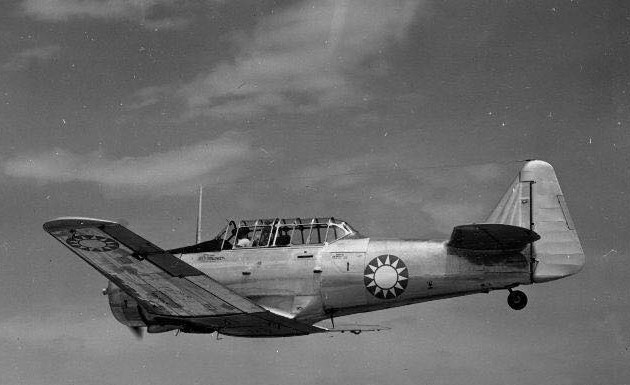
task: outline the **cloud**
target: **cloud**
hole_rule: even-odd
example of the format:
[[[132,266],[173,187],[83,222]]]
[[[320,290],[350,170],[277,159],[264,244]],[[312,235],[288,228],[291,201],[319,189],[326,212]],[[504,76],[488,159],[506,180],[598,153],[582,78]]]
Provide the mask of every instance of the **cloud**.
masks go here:
[[[140,157],[126,157],[118,159],[107,158],[102,153],[77,154],[57,148],[50,152],[19,156],[5,161],[2,167],[5,174],[9,176],[34,180],[46,183],[81,182],[99,183],[105,190],[120,192],[146,192],[159,195],[191,192],[190,187],[211,176],[218,178],[223,182],[236,179],[240,173],[233,172],[252,156],[248,143],[236,139],[234,135],[227,134],[218,139],[172,150]]]
[[[60,51],[61,47],[57,45],[50,45],[45,47],[38,47],[27,49],[16,54],[7,62],[0,67],[5,71],[15,71],[23,69],[31,63],[38,62],[42,62],[54,58],[56,54]]]
[[[161,30],[179,30],[184,28],[190,23],[190,19],[183,17],[169,17],[171,18],[148,19],[142,19],[142,25],[147,29],[156,31]]]
[[[130,111],[139,109],[159,103],[165,101],[169,94],[173,92],[173,87],[167,85],[165,86],[156,86],[146,87],[137,92],[134,97],[134,101],[125,106],[125,110]]]
[[[332,160],[329,165],[315,165],[304,168],[291,175],[284,183],[297,192],[307,188],[331,193],[340,200],[351,202],[362,199],[365,207],[371,206],[375,216],[385,217],[381,212],[406,212],[417,221],[430,223],[432,230],[442,233],[449,233],[455,225],[483,220],[483,214],[490,210],[492,204],[481,198],[485,191],[490,189],[499,195],[504,191],[499,188],[498,192],[496,186],[509,187],[509,178],[505,178],[504,184],[498,182],[505,176],[505,169],[494,163],[451,167],[447,166],[418,165],[409,161],[414,158],[402,154],[371,153],[353,158]]]
[[[305,185],[316,188],[323,187],[339,190],[344,189],[352,189],[363,180],[378,173],[382,173],[384,169],[390,168],[394,166],[394,162],[388,162],[386,161],[378,162],[375,155],[370,154],[344,159],[339,159],[332,161],[326,165],[310,165],[299,170],[290,176],[291,180],[298,179],[298,183],[288,181],[285,183],[295,189],[302,189]]]
[[[484,211],[483,205],[473,202],[467,202],[463,203],[453,202],[443,203],[432,201],[422,206],[422,211],[429,214],[436,225],[436,230],[445,233],[450,232],[454,226],[471,223],[477,221],[483,217]]]
[[[176,94],[186,105],[185,120],[201,116],[211,116],[229,119],[254,117],[268,113],[311,113],[335,107],[354,107],[364,102],[367,97],[353,79],[364,77],[378,76],[383,70],[386,60],[384,51],[390,43],[403,39],[422,0],[396,0],[392,1],[370,0],[329,0],[299,2],[261,19],[250,34],[239,32],[232,35],[230,40],[236,47],[237,55],[233,60],[221,63],[187,84],[180,86]],[[138,102],[138,106],[151,103]]]
[[[185,19],[180,17],[151,19],[151,12],[157,7],[175,5],[176,0],[24,0],[22,7],[25,13],[40,20],[49,21],[63,21],[73,18],[90,18],[106,20],[135,20],[149,29],[167,29],[180,28],[189,22]]]

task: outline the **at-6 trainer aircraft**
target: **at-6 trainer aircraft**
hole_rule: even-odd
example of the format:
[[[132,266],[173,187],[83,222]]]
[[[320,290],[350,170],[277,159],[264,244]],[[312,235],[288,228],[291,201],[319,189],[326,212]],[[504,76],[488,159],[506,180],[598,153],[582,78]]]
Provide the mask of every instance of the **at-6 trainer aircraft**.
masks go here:
[[[44,229],[65,246],[95,268],[110,281],[106,291],[114,318],[138,332],[145,326],[150,334],[174,330],[189,333],[218,333],[235,336],[262,337],[292,336],[335,331],[378,330],[371,327],[326,328],[314,324],[325,319],[440,299],[499,290],[509,290],[508,305],[517,311],[525,307],[528,298],[521,291],[513,290],[517,286],[550,281],[576,274],[583,266],[585,257],[553,168],[546,162],[535,160],[526,162],[514,181],[485,223],[456,226],[449,240],[437,241],[377,239],[362,236],[343,220],[332,218],[316,218],[266,219],[231,221],[214,239],[178,249],[164,250],[115,222],[84,218],[61,218],[44,223]]]

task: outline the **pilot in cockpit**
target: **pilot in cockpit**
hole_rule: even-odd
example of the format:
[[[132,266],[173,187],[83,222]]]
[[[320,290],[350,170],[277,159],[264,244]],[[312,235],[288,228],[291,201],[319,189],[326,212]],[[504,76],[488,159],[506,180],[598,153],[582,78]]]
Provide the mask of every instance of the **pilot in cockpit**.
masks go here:
[[[252,242],[248,237],[248,235],[250,231],[248,227],[240,227],[237,232],[237,237],[236,235],[237,240],[236,247],[250,247],[252,246]]]
[[[286,227],[280,227],[278,230],[278,235],[276,241],[276,246],[285,246],[289,245],[291,238],[289,234],[288,233],[289,229]]]
[[[271,228],[270,226],[266,226],[264,227],[263,227],[259,235],[258,239],[254,240],[253,245],[255,246],[264,247],[268,245],[270,238],[271,232]]]

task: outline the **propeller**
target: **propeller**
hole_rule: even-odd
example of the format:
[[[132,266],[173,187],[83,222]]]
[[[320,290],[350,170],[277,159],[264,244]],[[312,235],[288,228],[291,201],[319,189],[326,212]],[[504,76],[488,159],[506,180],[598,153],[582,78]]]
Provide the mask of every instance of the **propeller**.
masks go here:
[[[133,327],[129,327],[130,330],[135,337],[139,340],[141,340],[143,337],[144,331],[142,327],[135,326]]]

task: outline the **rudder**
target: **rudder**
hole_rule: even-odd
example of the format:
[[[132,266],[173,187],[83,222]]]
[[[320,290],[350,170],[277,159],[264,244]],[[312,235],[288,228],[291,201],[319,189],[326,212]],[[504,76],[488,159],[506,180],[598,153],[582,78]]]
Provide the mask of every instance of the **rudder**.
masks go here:
[[[497,223],[523,227],[535,231],[542,238],[533,244],[533,248],[530,252],[533,260],[532,267],[532,282],[539,283],[562,278],[579,272],[585,263],[585,256],[554,170],[549,163],[538,160],[527,161],[508,190],[485,223]]]

